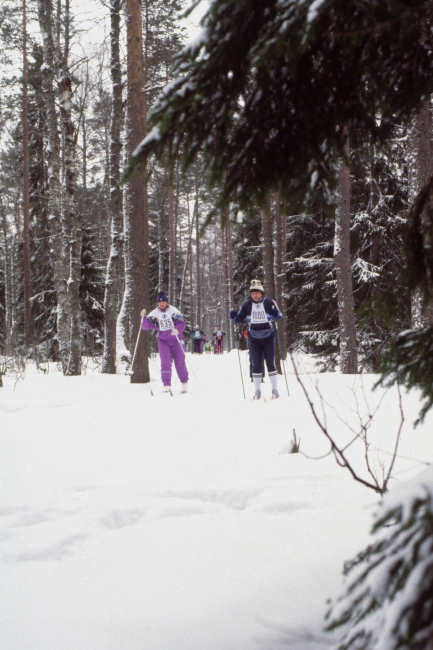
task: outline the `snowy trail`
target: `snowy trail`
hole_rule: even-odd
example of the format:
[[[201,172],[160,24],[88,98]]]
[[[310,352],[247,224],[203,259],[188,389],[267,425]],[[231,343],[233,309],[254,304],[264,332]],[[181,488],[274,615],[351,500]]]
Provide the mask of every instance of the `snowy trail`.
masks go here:
[[[191,374],[189,395],[179,395],[180,383],[173,381],[174,397],[160,393],[157,363],[152,369],[156,394],[152,397],[148,386],[131,385],[127,376],[104,376],[89,370],[85,377],[64,378],[56,371],[44,376],[29,370],[25,380],[15,386],[10,378],[0,393],[0,470],[2,482],[0,510],[0,578],[4,586],[0,598],[0,647],[4,650],[125,650],[148,648],[155,650],[244,650],[268,648],[286,638],[278,627],[320,633],[326,600],[340,590],[342,564],[366,544],[376,496],[357,484],[330,457],[318,462],[287,452],[294,427],[301,438],[301,450],[315,456],[328,450],[293,375],[289,376],[291,396],[286,395],[284,382],[280,379],[280,401],[251,403],[252,387],[246,379],[247,400],[243,400],[237,353],[187,358],[201,386]],[[420,465],[411,459],[431,459],[433,447],[430,441],[431,420],[414,433],[411,427],[418,406],[416,398],[407,401],[407,419],[396,476],[409,477]],[[354,379],[330,374],[318,376],[321,392],[344,419],[354,418]],[[387,396],[376,418],[376,443],[386,449],[395,427],[395,395]],[[346,435],[344,425],[331,409],[327,417],[340,436]],[[380,397],[367,392],[375,379],[365,375],[362,382],[372,403]],[[321,646],[301,639],[294,647],[313,650]],[[263,392],[267,397],[271,386],[266,382]],[[311,390],[312,378],[303,374]]]

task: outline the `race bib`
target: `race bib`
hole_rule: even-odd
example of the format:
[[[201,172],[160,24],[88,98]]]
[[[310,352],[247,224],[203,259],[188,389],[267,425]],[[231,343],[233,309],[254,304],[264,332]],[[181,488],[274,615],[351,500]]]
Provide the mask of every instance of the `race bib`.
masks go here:
[[[251,320],[251,324],[259,324],[268,322],[267,315],[265,311],[264,304],[262,303],[252,303]]]
[[[170,330],[174,328],[174,323],[172,317],[178,311],[173,307],[168,305],[168,308],[163,311],[158,308],[152,311],[149,315],[149,317],[153,317],[157,319],[160,332],[161,331],[166,331]]]
[[[200,331],[195,331],[194,334],[194,339],[201,339],[201,335]]]
[[[217,330],[217,336],[220,337],[222,336],[222,330]]]
[[[172,319],[170,315],[165,313],[162,313],[158,319],[159,321],[159,329],[162,331],[170,330],[174,328],[174,324]]]

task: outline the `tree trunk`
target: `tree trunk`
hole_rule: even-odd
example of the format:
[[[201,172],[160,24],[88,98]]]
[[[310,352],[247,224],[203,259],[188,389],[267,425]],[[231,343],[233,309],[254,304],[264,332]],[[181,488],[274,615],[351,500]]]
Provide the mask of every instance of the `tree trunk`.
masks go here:
[[[47,138],[48,200],[47,208],[50,239],[50,250],[56,294],[57,306],[57,338],[59,345],[59,351],[63,372],[67,372],[69,353],[69,339],[70,325],[68,310],[67,280],[69,275],[67,252],[67,247],[61,221],[60,151],[59,128],[56,107],[56,98],[54,88],[55,62],[56,55],[53,36],[52,11],[51,0],[38,0],[38,17],[43,44],[43,54],[44,64],[42,68],[42,82],[45,106]]]
[[[380,192],[377,180],[377,172],[375,162],[375,147],[371,142],[370,147],[370,175],[371,179],[370,188],[370,206],[373,222],[377,222],[375,212],[380,200]],[[372,327],[375,334],[376,341],[373,345],[372,354],[373,359],[372,368],[374,372],[378,369],[380,343],[382,336],[380,323],[376,319],[374,307],[380,296],[380,292],[375,282],[372,289],[373,317]],[[372,238],[371,247],[371,252],[370,257],[372,265],[379,267],[380,255],[380,240],[378,234],[374,233]]]
[[[287,315],[288,309],[287,299],[283,296],[286,296],[288,292],[287,279],[287,270],[286,266],[287,258],[287,217],[285,213],[280,212],[281,226],[281,237],[282,259],[282,272],[283,276],[282,281],[282,291],[283,295],[282,300],[281,309],[283,317],[281,323],[281,328],[282,332],[281,339],[282,350],[284,360],[287,356],[288,342],[288,319]]]
[[[229,217],[226,222],[227,236],[227,249],[228,271],[228,279],[229,283],[228,287],[229,299],[229,311],[234,309],[234,292],[233,269],[233,253],[232,242],[231,225]],[[234,347],[235,343],[233,339],[233,329],[231,326],[231,322],[228,318],[228,333],[230,344],[230,348]]]
[[[334,257],[336,269],[339,320],[340,326],[340,369],[343,374],[354,374],[358,372],[357,363],[357,352],[356,325],[354,307],[350,250],[350,170],[342,161],[339,176],[339,205],[336,212],[334,250]],[[347,145],[347,156],[349,150]]]
[[[285,302],[283,299],[283,286],[285,275],[285,268],[284,264],[286,260],[285,233],[283,235],[283,224],[286,218],[281,214],[279,196],[275,196],[275,299],[283,315],[282,321],[280,321],[279,332],[283,358],[286,358],[286,342],[287,320],[287,312]]]
[[[413,204],[416,196],[433,174],[433,153],[432,130],[432,116],[429,99],[415,117],[412,123],[409,135],[409,203]],[[420,328],[433,324],[433,301],[425,306],[419,291],[416,291],[412,297],[412,324],[414,328]],[[430,205],[425,207],[424,220],[427,213],[433,207]]]
[[[268,200],[265,207],[262,211],[262,251],[263,259],[264,281],[264,288],[268,297],[275,299],[276,288],[275,285],[274,258],[273,232],[272,223],[272,215],[269,201]],[[277,334],[275,352],[275,358],[276,368],[279,374],[283,374],[282,373],[278,340],[278,332]]]
[[[198,177],[196,174],[196,193],[195,206],[196,228],[196,276],[195,281],[197,290],[196,295],[196,323],[201,327],[201,280],[200,257],[200,221],[199,208],[198,185]]]
[[[23,107],[22,112],[23,134],[23,269],[24,291],[24,310],[25,344],[27,349],[31,347],[32,339],[31,289],[30,240],[30,218],[29,195],[29,133],[28,110],[28,86],[27,57],[27,30],[26,7],[26,0],[23,0]]]
[[[11,278],[13,270],[12,263],[12,256],[9,244],[9,228],[6,214],[6,210],[0,198],[0,212],[2,219],[2,225],[4,244],[4,262],[5,274],[4,278],[5,290],[5,316],[4,320],[5,324],[4,353],[7,356],[12,353],[12,336],[11,338],[13,316],[12,315],[12,278]]]
[[[168,214],[169,236],[169,299],[171,304],[175,304],[175,243],[174,220],[174,206],[173,183],[173,179],[172,174],[170,174],[168,184]]]
[[[191,256],[192,229],[192,225],[190,221],[189,208],[188,211],[188,240],[187,247],[182,275],[181,282],[178,307],[180,313],[183,313],[183,298],[185,289],[185,285],[187,268],[191,268],[190,260]]]
[[[267,296],[275,299],[275,285],[274,262],[274,253],[272,227],[272,216],[269,202],[268,202],[263,210],[261,219],[262,223],[262,252],[263,260],[264,286]]]
[[[193,278],[193,265],[192,242],[192,234],[194,226],[194,218],[191,219],[190,210],[189,196],[187,192],[187,203],[188,223],[188,227],[191,234],[189,242],[189,273],[190,295],[190,318],[191,324],[193,327],[194,315],[194,301]]]
[[[105,322],[104,347],[102,365],[102,373],[116,374],[116,335],[117,311],[120,300],[123,250],[123,227],[122,210],[123,206],[120,179],[121,133],[123,121],[122,80],[120,58],[120,18],[121,0],[111,0],[110,14],[111,24],[111,57],[110,62],[112,89],[112,104],[110,142],[110,175],[109,179],[110,191],[111,245],[106,274],[104,304],[104,318]]]
[[[220,226],[221,242],[221,267],[223,278],[223,311],[224,315],[221,319],[221,325],[222,329],[226,324],[227,332],[227,339],[226,337],[228,351],[230,351],[230,322],[228,314],[230,310],[229,305],[229,281],[228,276],[229,276],[227,255],[226,232],[226,228],[222,222]]]
[[[145,183],[141,175],[130,182],[128,188],[128,199],[124,215],[127,238],[128,253],[125,271],[125,302],[129,333],[130,353],[140,333],[140,311],[143,306],[147,307],[149,282],[148,235],[148,221]],[[126,0],[127,26],[127,74],[128,80],[126,145],[129,156],[142,140],[145,133],[144,123],[145,113],[142,90],[144,86],[143,63],[141,5],[140,0]],[[143,333],[140,337],[131,383],[145,383],[150,382],[147,337]]]
[[[61,100],[60,104],[63,128],[64,148],[64,162],[65,166],[64,179],[64,201],[65,221],[69,243],[69,261],[70,267],[67,285],[68,307],[70,322],[70,343],[68,363],[66,373],[68,375],[81,375],[81,318],[80,295],[82,238],[81,221],[77,209],[75,197],[76,182],[75,153],[76,148],[71,111],[72,85],[70,77],[66,71],[60,81]]]

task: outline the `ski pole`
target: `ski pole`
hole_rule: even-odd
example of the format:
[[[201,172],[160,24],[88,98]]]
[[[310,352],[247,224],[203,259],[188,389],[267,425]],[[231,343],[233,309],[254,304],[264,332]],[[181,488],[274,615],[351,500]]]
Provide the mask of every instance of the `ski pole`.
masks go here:
[[[141,317],[140,324],[139,332],[138,333],[134,350],[131,366],[131,368],[129,372],[129,374],[133,375],[133,367],[138,347],[139,340],[142,329],[143,317]]]
[[[192,366],[188,361],[185,350],[183,348],[179,338],[177,334],[176,337],[176,338],[183,353],[185,358],[185,360],[188,366],[192,372],[198,384],[201,391],[203,392],[203,390],[192,367]]]
[[[287,379],[285,365],[283,359],[281,342],[280,338],[280,334],[277,325],[276,326],[277,336],[280,354],[280,358],[284,373],[287,392],[288,396],[291,397],[290,396]]]
[[[244,399],[246,399],[246,397],[244,385],[242,370],[240,356],[239,344],[238,339],[238,333],[236,329],[234,327],[235,336],[235,340],[238,353],[238,357],[241,377]]]

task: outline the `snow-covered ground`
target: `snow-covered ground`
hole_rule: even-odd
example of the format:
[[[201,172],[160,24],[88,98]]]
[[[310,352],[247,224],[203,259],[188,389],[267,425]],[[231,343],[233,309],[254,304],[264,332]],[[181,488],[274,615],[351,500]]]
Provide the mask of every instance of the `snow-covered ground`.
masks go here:
[[[0,393],[0,584],[0,649],[11,650],[262,650],[288,643],[299,650],[322,648],[320,641],[306,638],[310,635],[321,636],[327,599],[341,592],[343,563],[367,544],[378,495],[359,484],[329,456],[319,461],[288,452],[294,429],[301,440],[301,453],[318,458],[330,449],[313,419],[301,388],[288,368],[290,398],[280,379],[281,400],[251,403],[252,386],[246,378],[247,401],[243,398],[237,353],[220,356],[187,356],[192,373],[189,394],[180,396],[178,379],[173,382],[174,396],[162,394],[160,382],[153,383],[155,396],[151,396],[149,386],[131,385],[127,376],[107,376],[89,368],[83,377],[64,378],[54,367],[45,376],[29,366],[23,382],[7,377]],[[376,376],[308,375],[308,360],[299,358],[303,381],[339,442],[351,440],[347,423],[356,430],[359,414],[378,403],[384,391],[371,392]],[[403,397],[406,418],[392,485],[412,478],[433,456],[432,417],[414,431],[412,425],[420,407],[416,393]],[[393,390],[385,395],[369,431],[375,471],[379,473],[388,462],[399,420],[397,393]],[[351,459],[364,477],[363,445],[358,441],[351,446]],[[158,361],[153,361],[152,375],[158,380]],[[271,393],[268,380],[263,386],[265,398]],[[323,400],[323,410],[315,387],[316,381]],[[246,358],[242,353],[241,368],[246,372]]]

